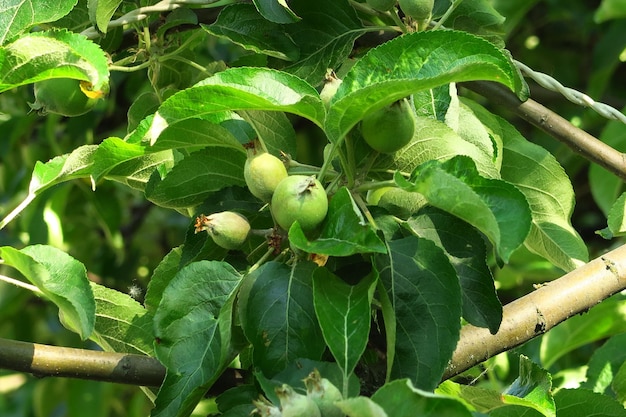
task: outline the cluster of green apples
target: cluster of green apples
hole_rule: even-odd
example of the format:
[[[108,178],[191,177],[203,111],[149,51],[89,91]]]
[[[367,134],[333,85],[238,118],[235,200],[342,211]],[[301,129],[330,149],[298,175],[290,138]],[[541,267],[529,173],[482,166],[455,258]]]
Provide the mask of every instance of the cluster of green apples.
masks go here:
[[[331,383],[328,379],[322,377],[318,371],[314,370],[308,377],[303,380],[307,391],[306,395],[298,393],[289,384],[284,384],[276,388],[275,392],[280,402],[280,406],[274,405],[263,397],[253,402],[256,407],[251,414],[258,414],[264,417],[342,417],[345,415],[335,403],[343,399],[342,395],[338,388]]]
[[[249,190],[253,195],[269,205],[272,215],[277,226],[287,232],[297,220],[305,234],[314,231],[326,217],[328,210],[328,198],[325,190],[320,182],[314,176],[300,175],[288,175],[285,165],[281,159],[270,153],[254,148],[248,149],[248,156],[244,168],[244,179]],[[244,243],[250,232],[250,226],[246,218],[238,213],[227,211],[198,217],[196,225],[196,232],[204,230],[211,236],[217,245],[227,249],[237,249]]]
[[[366,0],[367,4],[374,9],[380,11],[390,11],[397,3],[404,14],[419,22],[429,21],[431,17],[434,4],[434,0]]]

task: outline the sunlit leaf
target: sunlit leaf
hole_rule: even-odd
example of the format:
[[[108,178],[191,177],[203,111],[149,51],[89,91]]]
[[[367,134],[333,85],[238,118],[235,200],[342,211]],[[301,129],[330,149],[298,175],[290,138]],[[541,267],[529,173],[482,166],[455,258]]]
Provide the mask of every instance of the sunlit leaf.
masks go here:
[[[0,248],[0,254],[5,264],[17,269],[51,301],[59,307],[64,322],[84,339],[90,336],[94,328],[95,320],[95,305],[94,296],[88,280],[86,270],[84,265],[64,252],[51,246],[39,245],[33,245],[20,250],[6,246]]]

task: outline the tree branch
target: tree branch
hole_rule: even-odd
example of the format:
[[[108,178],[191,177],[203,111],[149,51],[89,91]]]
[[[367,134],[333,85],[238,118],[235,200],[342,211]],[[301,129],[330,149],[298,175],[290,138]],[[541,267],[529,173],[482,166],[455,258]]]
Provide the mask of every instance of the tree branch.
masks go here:
[[[506,305],[503,311],[503,321],[497,334],[491,335],[488,329],[467,325],[462,328],[459,342],[443,378],[447,379],[472,367],[499,353],[512,349],[546,332],[558,324],[575,315],[588,310],[610,296],[626,288],[626,244],[596,259],[552,282],[547,283],[531,293]],[[146,386],[160,386],[165,376],[165,369],[158,360],[146,356],[57,347],[9,340],[0,338],[0,368],[35,374],[39,376],[61,376]],[[216,384],[220,389],[235,386],[242,378],[238,375],[223,375]]]
[[[586,311],[612,295],[626,289],[626,244],[553,281],[545,284],[533,292],[506,305],[503,310],[503,320],[499,330],[495,335],[491,335],[488,329],[467,325],[462,328],[460,340],[444,375],[445,380],[468,369],[499,353],[512,349],[549,330],[558,324],[575,315]]]
[[[570,122],[532,99],[521,102],[515,94],[499,84],[491,82],[477,81],[462,84],[467,88],[487,98],[495,104],[500,105],[512,111],[522,118],[568,146],[575,152],[589,160],[600,165],[626,182],[626,155],[616,150],[583,130],[573,126]]]
[[[165,376],[165,369],[159,361],[151,357],[132,354],[124,354],[53,346],[9,340],[0,338],[0,368],[29,373],[39,376],[59,376],[145,386],[160,386]]]

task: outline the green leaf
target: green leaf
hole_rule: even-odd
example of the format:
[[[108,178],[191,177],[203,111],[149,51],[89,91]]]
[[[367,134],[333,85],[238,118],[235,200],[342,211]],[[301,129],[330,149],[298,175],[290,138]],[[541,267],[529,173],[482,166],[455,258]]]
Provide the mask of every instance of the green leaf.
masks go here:
[[[626,346],[626,333],[622,333],[609,338],[602,346],[595,350],[589,361],[586,376],[586,381],[581,384],[581,388],[591,389],[595,392],[602,393],[608,393],[612,384],[621,368],[626,361],[626,349],[623,348]]]
[[[555,401],[559,417],[563,416],[568,417],[587,417],[591,416],[614,417],[623,417],[625,414],[624,406],[611,397],[583,389],[561,389],[555,395]]]
[[[617,373],[611,385],[612,389],[616,394],[616,398],[620,403],[626,407],[626,363],[622,363],[622,364]]]
[[[227,148],[235,151],[239,151],[245,154],[244,148],[226,128],[208,121],[199,119],[188,119],[170,126],[162,132],[157,141],[150,145],[146,142],[135,142],[112,137],[106,139],[99,145],[94,157],[95,161],[93,176],[96,181],[107,175],[120,165],[146,160],[149,154],[163,152],[166,156],[172,149],[184,150],[188,153],[206,148],[214,147]]]
[[[74,179],[88,177],[92,172],[94,161],[94,157],[97,147],[96,145],[84,145],[75,149],[69,154],[65,154],[54,158],[45,163],[37,161],[34,168],[29,186],[29,193],[37,195],[49,188],[60,183]]]
[[[623,193],[614,203],[609,212],[607,222],[607,228],[599,232],[604,238],[609,239],[618,236],[622,236],[626,235],[626,221],[625,217],[626,209],[626,193]]]
[[[290,6],[303,20],[294,24],[287,25],[283,28],[289,36],[300,47],[300,56],[298,61],[280,68],[297,76],[317,87],[324,79],[327,69],[337,69],[349,56],[352,52],[355,40],[365,32],[363,25],[353,8],[347,0],[318,0],[314,2],[307,0],[290,0]]]
[[[64,252],[51,246],[39,245],[33,245],[20,250],[5,246],[0,248],[0,255],[6,265],[11,266],[18,270],[33,284],[39,288],[45,297],[57,305],[63,318],[63,322],[67,324],[71,330],[77,332],[83,340],[89,337],[93,331],[95,320],[95,302],[84,265]]]
[[[385,411],[387,415],[397,417],[411,417],[415,416],[426,417],[450,416],[461,417],[471,417],[472,413],[459,401],[451,397],[446,396],[416,389],[408,379],[400,379],[386,384],[374,393],[371,398],[375,402],[381,406]]]
[[[147,198],[159,206],[170,208],[183,208],[195,206],[201,203],[213,192],[232,185],[244,186],[243,170],[246,158],[245,150],[241,147],[237,149],[222,147],[211,147],[192,153],[174,166],[162,180],[158,175],[153,175],[146,187],[145,192]]]
[[[523,194],[512,185],[500,180],[483,178],[479,175],[472,160],[464,156],[458,156],[442,163],[433,160],[418,166],[413,172],[408,180],[396,172],[395,181],[400,187],[408,191],[419,192],[434,206],[458,217],[470,224],[486,235],[493,244],[499,256],[507,263],[512,252],[522,244],[530,230],[531,214],[527,202]]]
[[[144,300],[144,304],[147,310],[151,312],[155,311],[160,303],[163,293],[180,268],[179,267],[182,255],[182,250],[179,246],[171,250],[161,261],[155,269],[150,279]]]
[[[222,336],[225,324],[230,322],[221,315],[230,316],[232,305],[229,301],[238,287],[241,277],[228,263],[213,261],[200,261],[189,265],[179,271],[166,288],[154,316],[154,330],[157,340],[155,348],[157,357],[167,368],[166,378],[157,397],[155,410],[151,412],[153,416],[187,416],[228,364],[231,358],[225,357],[223,351],[231,343]]]
[[[564,355],[580,346],[609,337],[616,334],[626,332],[626,322],[623,311],[626,305],[626,296],[619,294],[604,301],[591,309],[583,315],[575,315],[552,329],[542,337],[540,354],[542,365],[548,368]]]
[[[485,415],[501,417],[536,417],[534,416],[554,417],[554,403],[546,409],[530,400],[503,393],[499,391],[470,385],[464,385],[452,382],[448,380],[443,383],[437,388],[436,392],[440,393],[444,393],[460,399],[477,411],[475,415]]]
[[[234,4],[224,8],[220,13],[216,21],[210,25],[201,25],[205,30],[215,36],[227,39],[244,48],[262,54],[288,61],[296,61],[299,56],[299,47],[286,33],[281,25],[268,20],[257,11],[252,4]]]
[[[351,374],[364,351],[368,342],[370,328],[371,304],[376,284],[376,277],[372,274],[365,278],[355,285],[349,285],[326,269],[320,268],[313,273],[313,296],[315,311],[325,341],[338,364],[346,376]]]
[[[426,207],[407,220],[407,226],[419,236],[431,240],[446,253],[460,280],[463,298],[463,316],[469,323],[479,327],[487,327],[492,334],[496,334],[502,319],[502,306],[497,296],[492,275],[486,261],[487,256],[484,242],[482,236],[472,227],[459,219],[432,207]]]
[[[522,91],[523,82],[511,61],[503,52],[487,41],[464,32],[450,31],[425,31],[404,35],[387,42],[371,50],[350,69],[332,100],[325,124],[327,134],[332,141],[339,141],[367,114],[420,90],[430,89],[453,82],[476,80],[487,80],[498,81],[518,93]]]
[[[626,0],[602,0],[602,2],[596,11],[594,15],[594,21],[597,23],[601,23],[610,20],[614,19],[618,19],[626,17]]]
[[[451,25],[451,29],[461,30],[492,39],[495,42],[500,41],[505,33],[502,26],[506,19],[494,8],[491,1],[487,0],[466,0],[460,2],[449,17],[447,21]]]
[[[123,0],[88,0],[88,9],[90,21],[96,26],[98,30],[104,34],[107,34],[107,27],[113,15]]]
[[[385,289],[392,303],[396,318],[396,334],[395,357],[391,373],[394,378],[408,377],[420,388],[430,390],[437,386],[459,339],[462,304],[461,291],[458,278],[445,253],[430,240],[411,236],[403,239],[389,242],[389,255],[376,255],[376,265]]]
[[[268,262],[244,278],[239,304],[242,327],[246,337],[254,347],[253,352],[254,364],[266,375],[271,377],[285,368],[287,364],[299,358],[320,360],[326,346],[316,318],[313,303],[312,274],[317,265],[309,262],[300,262],[292,267],[276,262]]]
[[[341,410],[344,413],[349,417],[386,417],[388,416],[382,407],[367,397],[359,396],[342,400],[335,403]]]
[[[71,78],[88,81],[92,84],[94,90],[104,90],[108,84],[109,75],[107,58],[99,46],[81,35],[63,30],[54,30],[30,33],[0,48],[0,92],[4,91],[23,85],[51,78]]]
[[[609,172],[597,164],[591,164],[589,170],[589,181],[591,193],[595,202],[607,217],[611,208],[617,199],[624,191],[624,181],[614,174]],[[626,152],[626,131],[620,121],[608,121],[599,138],[603,142],[620,152]]]
[[[94,331],[90,338],[106,351],[140,354],[154,356],[153,316],[136,301],[127,294],[91,282],[91,285],[96,304],[96,318]]]
[[[532,406],[547,417],[556,417],[556,410],[552,393],[552,379],[550,374],[523,355],[520,357],[519,376],[505,392],[506,394],[525,399],[534,405]]]
[[[272,22],[288,24],[298,21],[300,18],[290,9],[285,0],[253,0],[254,5],[264,18]]]
[[[330,201],[328,213],[319,236],[313,240],[308,240],[298,223],[294,224],[289,231],[289,238],[291,245],[306,252],[334,256],[348,256],[358,253],[365,253],[370,252],[385,253],[386,249],[383,241],[378,237],[373,229],[364,219],[347,189],[343,187],[335,193]]]
[[[240,114],[243,118],[254,130],[257,136],[264,144],[269,152],[279,157],[282,152],[296,157],[296,133],[289,119],[283,112],[269,111],[241,111]]]
[[[567,175],[554,156],[545,149],[528,141],[511,125],[503,119],[492,115],[484,117],[485,110],[471,104],[472,108],[486,124],[489,129],[503,139],[504,145],[501,173],[502,179],[516,186],[524,195],[530,207],[532,215],[531,229],[524,243],[529,250],[543,257],[565,271],[573,270],[588,261],[588,253],[584,241],[572,226],[570,221],[574,208],[575,201],[573,188]]]
[[[162,104],[153,119],[146,137],[152,142],[156,140],[164,129],[173,124],[189,118],[202,118],[213,113],[238,110],[259,110],[282,111],[296,114],[306,118],[321,126],[325,111],[317,91],[308,83],[290,74],[265,68],[253,68],[242,67],[228,69],[204,80],[194,86],[173,95]]]
[[[475,163],[480,174],[489,178],[500,178],[499,167],[496,163],[496,157],[493,147],[488,149],[484,146],[480,146],[467,140],[444,123],[440,121],[422,117],[418,117],[415,132],[411,142],[400,151],[390,155],[379,155],[374,166],[374,170],[396,170],[404,172],[412,172],[419,164],[435,159],[443,161],[458,155],[464,155],[470,157]]]
[[[77,0],[59,0],[54,3],[54,7],[50,7],[49,1],[45,0],[40,0],[14,1],[4,1],[0,7],[0,45],[11,40],[16,36],[32,27],[43,23],[56,21],[69,13],[77,3]]]

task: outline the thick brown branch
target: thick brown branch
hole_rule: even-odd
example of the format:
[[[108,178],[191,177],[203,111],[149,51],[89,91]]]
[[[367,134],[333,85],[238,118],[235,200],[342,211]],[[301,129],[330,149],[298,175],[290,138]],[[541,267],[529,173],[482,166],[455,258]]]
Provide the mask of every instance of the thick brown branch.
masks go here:
[[[160,386],[165,376],[165,369],[158,360],[146,356],[96,351],[52,346],[9,340],[0,338],[0,369],[11,369],[17,371],[31,373],[37,376],[60,376],[145,386]]]
[[[531,123],[556,139],[564,143],[574,151],[589,160],[600,165],[620,178],[626,181],[626,156],[622,153],[609,146],[583,130],[574,126],[568,121],[532,99],[522,102],[510,91],[498,83],[479,81],[462,84],[467,88],[489,99],[493,104],[500,105],[512,111],[525,120]]]
[[[544,285],[533,292],[512,302],[504,307],[502,324],[497,334],[491,335],[487,329],[467,325],[462,328],[460,340],[444,375],[444,379],[452,377],[497,354],[514,348],[545,332],[574,315],[588,310],[610,296],[626,288],[626,244],[555,280]]]

